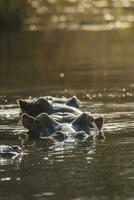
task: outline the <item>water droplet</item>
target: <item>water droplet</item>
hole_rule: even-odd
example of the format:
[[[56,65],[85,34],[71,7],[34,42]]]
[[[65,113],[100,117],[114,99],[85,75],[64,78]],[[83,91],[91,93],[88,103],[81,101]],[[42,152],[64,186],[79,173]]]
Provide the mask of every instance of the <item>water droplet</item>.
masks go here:
[[[22,178],[18,177],[17,176],[16,181],[20,181],[21,179]]]
[[[60,77],[63,78],[64,77],[64,73],[60,73]]]

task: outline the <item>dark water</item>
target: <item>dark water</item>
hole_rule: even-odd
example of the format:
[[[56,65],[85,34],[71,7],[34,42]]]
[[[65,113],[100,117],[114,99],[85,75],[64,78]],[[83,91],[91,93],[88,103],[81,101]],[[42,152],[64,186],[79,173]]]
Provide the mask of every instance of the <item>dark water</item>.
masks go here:
[[[120,29],[108,31],[77,31],[57,30],[42,32],[22,32],[19,34],[13,33],[9,34],[3,33],[0,34],[0,81],[1,94],[6,89],[5,93],[7,93],[7,89],[12,90],[22,89],[26,90],[33,89],[39,91],[42,87],[46,92],[46,88],[56,88],[71,89],[75,88],[84,90],[82,88],[90,89],[94,86],[96,88],[107,88],[133,87],[134,80],[133,79],[134,70],[133,65],[133,56],[134,48],[133,44],[134,40],[133,34],[134,28],[133,27],[126,29]]]
[[[79,143],[75,141],[70,141],[66,143],[52,143],[44,141],[28,141],[23,144],[24,155],[18,159],[12,160],[0,160],[0,200],[9,199],[13,200],[30,199],[54,199],[58,200],[63,199],[68,200],[125,199],[131,200],[134,199],[134,193],[133,189],[134,181],[134,162],[133,158],[134,150],[134,104],[133,100],[134,94],[134,63],[133,59],[134,55],[133,36],[134,31],[132,27],[129,29],[93,32],[79,31],[72,31],[66,32],[62,31],[40,32],[26,32],[18,34],[1,34],[0,41],[0,144],[20,144],[17,134],[25,132],[19,123],[19,111],[16,100],[20,98],[29,98],[48,95],[52,95],[58,97],[76,95],[82,102],[81,109],[84,111],[89,111],[95,116],[103,115],[105,119],[104,130],[106,139],[91,141],[87,143]],[[16,139],[11,138],[16,133]]]

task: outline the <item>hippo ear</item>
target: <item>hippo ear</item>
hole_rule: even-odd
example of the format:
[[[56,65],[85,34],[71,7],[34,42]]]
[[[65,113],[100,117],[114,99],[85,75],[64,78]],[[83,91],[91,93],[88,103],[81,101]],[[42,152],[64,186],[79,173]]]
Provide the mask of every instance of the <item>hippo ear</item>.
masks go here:
[[[28,129],[31,129],[33,125],[33,123],[35,119],[34,117],[29,116],[29,115],[24,113],[21,118],[21,122],[24,127]]]
[[[28,109],[28,105],[29,105],[26,101],[18,99],[20,100],[16,101],[18,102],[18,104],[22,111],[27,111]]]
[[[104,118],[103,117],[99,117],[94,120],[96,125],[99,130],[101,130],[102,127],[104,122]]]
[[[76,98],[78,97],[72,96],[74,97],[69,98],[66,103],[66,105],[71,106],[77,108],[79,108],[80,104],[80,101]]]

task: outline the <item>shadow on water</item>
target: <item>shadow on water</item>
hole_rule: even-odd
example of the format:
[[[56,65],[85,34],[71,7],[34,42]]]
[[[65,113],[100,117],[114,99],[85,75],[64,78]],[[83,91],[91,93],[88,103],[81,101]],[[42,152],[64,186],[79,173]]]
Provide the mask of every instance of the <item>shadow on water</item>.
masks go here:
[[[43,141],[27,141],[23,146],[25,154],[20,160],[9,162],[0,162],[0,199],[57,199],[74,200],[79,199],[83,200],[92,199],[134,199],[133,187],[134,181],[134,172],[133,168],[134,164],[133,157],[134,149],[133,145],[134,139],[133,135],[134,121],[134,105],[133,101],[134,93],[133,48],[133,27],[128,29],[118,30],[92,32],[84,31],[73,31],[57,30],[41,32],[26,32],[7,34],[1,34],[0,41],[0,127],[0,135],[15,135],[24,131],[19,122],[19,110],[16,100],[20,98],[29,98],[48,95],[60,96],[66,96],[77,95],[82,102],[81,109],[90,112],[95,116],[104,116],[105,122],[103,130],[106,136],[106,140],[96,140],[86,144],[73,141],[66,143],[59,143],[46,145]],[[8,144],[19,143],[18,139],[9,140],[5,137],[0,143]]]

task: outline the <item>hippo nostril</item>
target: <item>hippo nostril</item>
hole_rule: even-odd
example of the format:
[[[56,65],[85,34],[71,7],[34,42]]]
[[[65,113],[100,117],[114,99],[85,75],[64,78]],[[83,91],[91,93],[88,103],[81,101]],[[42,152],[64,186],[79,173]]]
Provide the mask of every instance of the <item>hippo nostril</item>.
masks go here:
[[[80,140],[85,138],[87,135],[84,131],[79,131],[79,133],[78,131],[75,137],[75,138]]]
[[[56,132],[56,133],[52,135],[54,139],[58,140],[59,141],[65,141],[63,140],[67,139],[67,135],[63,132],[61,131],[60,131]]]

